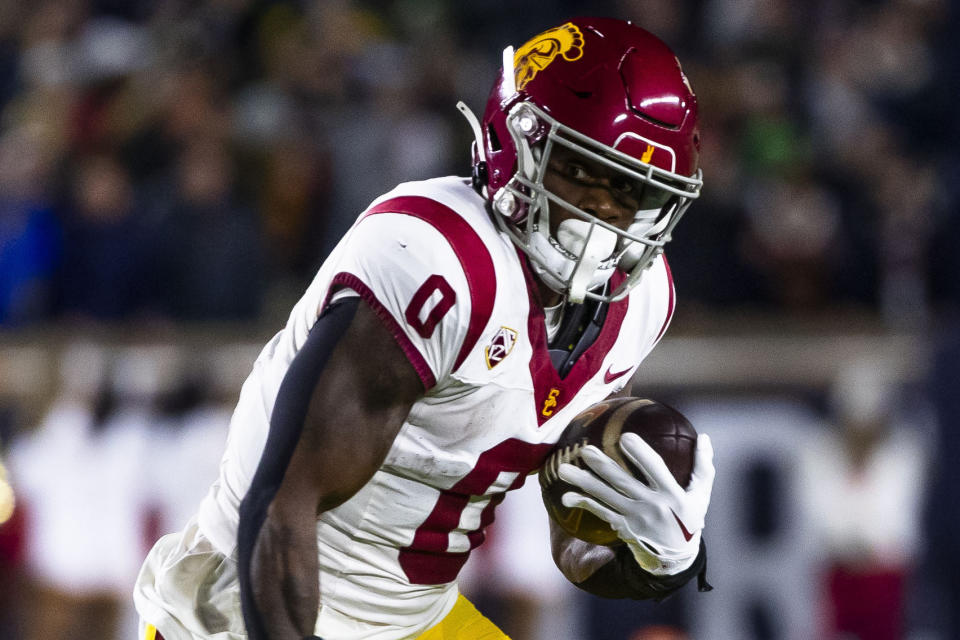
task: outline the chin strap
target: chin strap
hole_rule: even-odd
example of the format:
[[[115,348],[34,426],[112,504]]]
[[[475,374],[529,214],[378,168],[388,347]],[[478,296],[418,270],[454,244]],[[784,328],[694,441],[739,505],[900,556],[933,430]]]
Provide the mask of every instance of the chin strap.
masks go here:
[[[482,138],[482,131],[480,123],[477,117],[471,109],[462,101],[458,101],[456,107],[461,113],[467,121],[473,133],[476,145],[475,150],[477,158],[480,162],[486,162]]]
[[[472,110],[463,101],[458,101],[456,106],[467,121],[472,131],[474,138],[471,148],[473,153],[473,165],[471,175],[472,188],[484,199],[488,199],[487,180],[487,166],[480,122]]]

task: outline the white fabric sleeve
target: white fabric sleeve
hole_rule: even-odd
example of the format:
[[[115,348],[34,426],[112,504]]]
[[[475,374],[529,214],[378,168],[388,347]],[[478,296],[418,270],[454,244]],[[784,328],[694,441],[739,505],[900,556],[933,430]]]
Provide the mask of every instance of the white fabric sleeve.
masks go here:
[[[328,299],[344,289],[353,290],[371,306],[395,337],[428,389],[452,371],[470,319],[471,301],[468,285],[461,264],[446,238],[432,225],[415,217],[401,214],[380,214],[367,217],[357,223],[339,254],[331,278]]]

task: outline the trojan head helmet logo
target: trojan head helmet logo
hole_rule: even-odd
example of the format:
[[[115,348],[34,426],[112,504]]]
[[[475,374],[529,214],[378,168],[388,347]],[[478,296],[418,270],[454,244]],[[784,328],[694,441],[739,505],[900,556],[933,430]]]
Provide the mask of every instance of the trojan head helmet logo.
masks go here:
[[[582,33],[576,25],[569,22],[559,27],[553,28],[534,37],[515,52],[514,61],[516,84],[517,89],[521,90],[536,76],[538,72],[551,64],[558,56],[562,56],[565,60],[574,61],[582,57],[584,40]]]

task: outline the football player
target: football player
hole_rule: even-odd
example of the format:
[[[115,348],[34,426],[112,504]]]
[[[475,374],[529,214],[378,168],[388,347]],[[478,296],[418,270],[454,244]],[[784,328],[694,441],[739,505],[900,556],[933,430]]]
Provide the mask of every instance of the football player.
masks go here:
[[[612,19],[573,19],[503,54],[503,67],[481,119],[459,104],[475,133],[472,178],[447,177],[401,185],[373,202],[332,252],[278,334],[265,346],[240,394],[218,480],[185,530],[158,540],[142,568],[134,594],[146,638],[305,638],[386,640],[507,637],[457,592],[456,577],[474,547],[481,544],[497,503],[539,468],[571,418],[592,404],[626,389],[631,376],[665,331],[674,309],[674,287],[662,247],[701,186],[696,99],[675,55],[661,41],[636,25]],[[648,488],[594,448],[583,455],[594,474],[566,465],[561,476],[579,488],[564,499],[611,522],[624,544],[599,548],[554,531],[551,543],[559,569],[580,588],[608,597],[662,598],[704,571],[706,556],[701,536],[714,473],[709,439],[700,435],[692,485],[680,488],[656,453],[638,439],[623,438],[623,452],[654,481]]]

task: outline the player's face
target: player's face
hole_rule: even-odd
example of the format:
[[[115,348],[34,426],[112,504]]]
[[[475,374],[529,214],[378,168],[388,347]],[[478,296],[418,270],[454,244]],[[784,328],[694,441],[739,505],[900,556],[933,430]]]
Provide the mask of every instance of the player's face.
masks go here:
[[[557,145],[551,152],[543,185],[556,195],[584,211],[623,230],[631,224],[637,211],[662,207],[668,198],[668,194],[622,174],[614,169],[587,158],[570,149]],[[556,233],[557,228],[562,221],[576,216],[561,206],[551,203],[550,214],[551,233]]]

